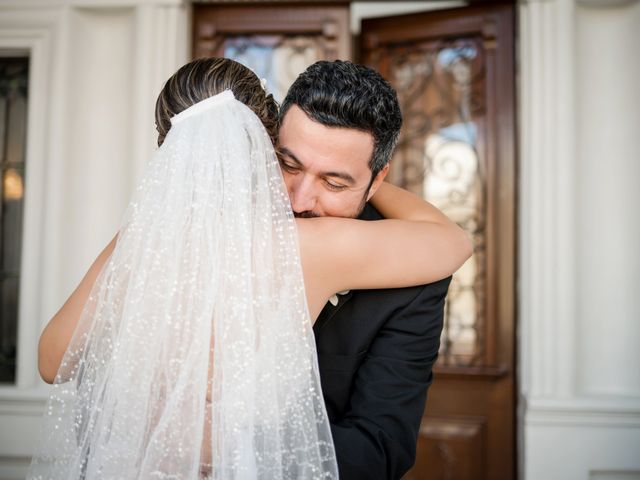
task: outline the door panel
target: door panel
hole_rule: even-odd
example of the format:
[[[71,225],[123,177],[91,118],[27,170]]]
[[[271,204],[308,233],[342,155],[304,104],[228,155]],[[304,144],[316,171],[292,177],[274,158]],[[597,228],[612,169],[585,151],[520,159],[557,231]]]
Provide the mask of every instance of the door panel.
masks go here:
[[[272,2],[261,4],[248,3],[228,4],[195,4],[193,15],[193,57],[220,56],[231,58],[253,69],[259,77],[266,79],[268,91],[273,94],[277,101],[282,101],[290,85],[300,73],[317,60],[349,59],[351,55],[351,40],[349,32],[349,10],[348,2],[319,3],[310,4],[279,4]]]
[[[360,50],[363,62],[380,71],[396,89],[403,113],[404,125],[388,178],[391,182],[408,189],[434,203],[468,232],[474,243],[474,255],[454,276],[447,301],[439,360],[419,436],[416,464],[406,479],[515,479],[515,354],[515,138],[513,34],[514,11],[511,5],[490,5],[367,20],[363,21]]]

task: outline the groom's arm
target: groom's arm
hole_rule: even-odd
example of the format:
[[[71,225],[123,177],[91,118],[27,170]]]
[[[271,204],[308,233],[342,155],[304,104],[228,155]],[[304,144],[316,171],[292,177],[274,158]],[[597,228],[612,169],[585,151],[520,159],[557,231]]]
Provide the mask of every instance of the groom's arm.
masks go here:
[[[425,286],[413,300],[387,321],[374,340],[365,359],[355,375],[353,392],[350,398],[350,408],[341,419],[331,425],[337,455],[340,477],[348,480],[369,479],[398,479],[414,465],[418,432],[425,405],[427,388],[432,382],[432,368],[437,358],[443,322],[444,302],[451,277]]]

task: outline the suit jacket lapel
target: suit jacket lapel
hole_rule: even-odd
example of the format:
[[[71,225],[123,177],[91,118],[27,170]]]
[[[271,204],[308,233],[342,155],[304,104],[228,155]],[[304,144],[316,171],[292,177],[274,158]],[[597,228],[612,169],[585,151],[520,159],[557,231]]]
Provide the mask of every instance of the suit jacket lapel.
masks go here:
[[[315,332],[318,332],[327,325],[347,301],[349,301],[353,295],[353,289],[350,292],[344,295],[338,295],[338,304],[334,307],[329,301],[324,307],[315,323],[313,328]],[[366,202],[364,209],[357,218],[363,220],[378,220],[383,218],[377,210],[373,206]]]
[[[334,307],[329,301],[325,306],[318,317],[314,325],[313,329],[317,332],[324,328],[344,305],[352,298],[354,292],[353,290],[343,295],[338,295],[338,304]]]

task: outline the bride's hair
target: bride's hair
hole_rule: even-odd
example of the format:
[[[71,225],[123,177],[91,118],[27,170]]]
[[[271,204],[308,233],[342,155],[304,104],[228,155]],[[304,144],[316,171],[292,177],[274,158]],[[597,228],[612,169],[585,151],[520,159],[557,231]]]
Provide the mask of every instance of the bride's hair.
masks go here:
[[[241,101],[251,109],[263,123],[275,146],[277,138],[278,112],[278,106],[272,95],[265,92],[259,79],[252,70],[233,60],[225,58],[201,58],[186,64],[168,79],[158,97],[155,110],[156,126],[158,133],[158,147],[162,144],[171,126],[170,118],[200,101],[227,90],[231,90],[237,100]]]

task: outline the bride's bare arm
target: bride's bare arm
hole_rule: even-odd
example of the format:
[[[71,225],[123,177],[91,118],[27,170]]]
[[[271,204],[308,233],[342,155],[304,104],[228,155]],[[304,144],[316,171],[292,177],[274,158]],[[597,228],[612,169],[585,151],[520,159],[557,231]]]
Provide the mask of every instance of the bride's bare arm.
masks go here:
[[[298,219],[302,260],[308,289],[327,297],[338,291],[348,289],[392,288],[425,284],[447,277],[456,271],[472,254],[472,244],[464,231],[433,206],[413,194],[388,184],[383,184],[373,198],[372,203],[387,220],[367,221],[339,218]]]
[[[98,275],[115,247],[117,235],[98,256],[78,286],[61,308],[49,322],[41,334],[38,347],[38,366],[40,374],[45,382],[52,383],[54,379],[82,312]]]
[[[455,232],[462,233],[464,232],[438,209],[428,202],[417,196],[403,189],[386,182],[383,182],[380,186],[370,202],[380,213],[385,219],[396,219],[410,221],[417,221],[430,222],[453,227]],[[460,237],[467,238],[465,234]]]

